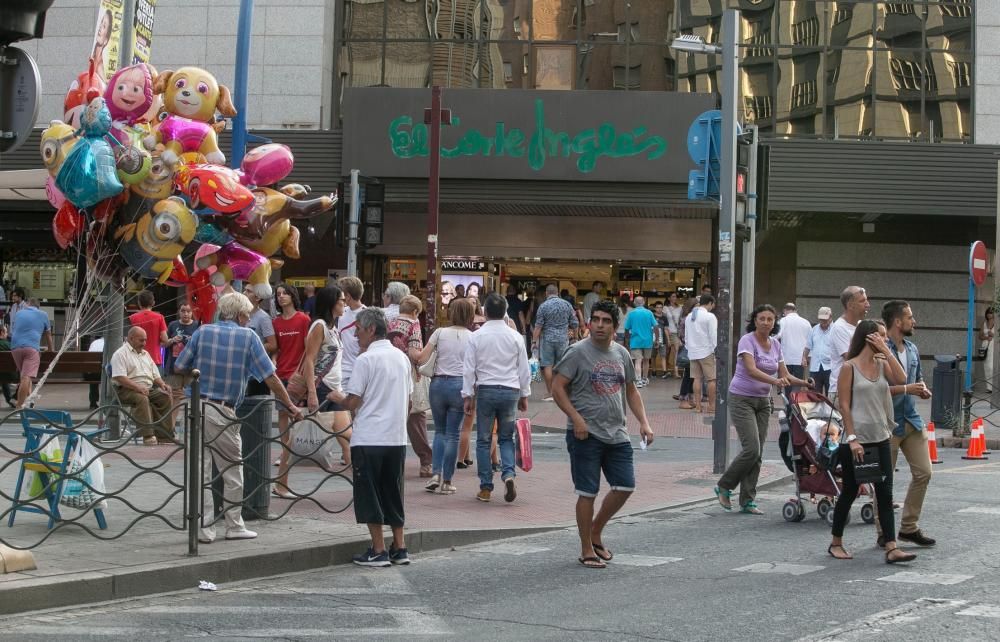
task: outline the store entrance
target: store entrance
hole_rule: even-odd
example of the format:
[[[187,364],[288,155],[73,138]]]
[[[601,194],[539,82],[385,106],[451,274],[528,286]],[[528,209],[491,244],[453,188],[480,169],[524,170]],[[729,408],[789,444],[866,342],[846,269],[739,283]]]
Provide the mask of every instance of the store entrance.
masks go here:
[[[624,260],[611,262],[552,260],[525,261],[496,259],[500,266],[500,280],[512,286],[521,298],[526,299],[543,291],[550,282],[556,284],[560,291],[580,303],[595,281],[601,281],[606,285],[608,294],[616,298],[627,293],[631,299],[640,295],[646,298],[648,306],[664,300],[673,292],[677,292],[682,300],[699,290],[704,283],[709,283],[707,265],[675,264],[662,261],[628,261]]]

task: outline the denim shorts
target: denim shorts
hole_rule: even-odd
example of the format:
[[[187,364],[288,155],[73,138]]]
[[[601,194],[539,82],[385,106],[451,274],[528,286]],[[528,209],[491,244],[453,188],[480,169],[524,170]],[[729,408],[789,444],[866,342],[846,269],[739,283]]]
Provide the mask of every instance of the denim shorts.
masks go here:
[[[635,480],[632,444],[628,441],[615,444],[605,443],[591,436],[584,440],[577,440],[572,430],[567,430],[566,438],[568,451],[570,456],[571,472],[576,494],[585,497],[597,497],[600,485],[600,477],[602,470],[611,490],[630,492],[635,490]]]
[[[545,367],[555,366],[565,353],[569,346],[568,339],[563,342],[547,340],[543,337],[541,341],[539,360],[540,366]]]

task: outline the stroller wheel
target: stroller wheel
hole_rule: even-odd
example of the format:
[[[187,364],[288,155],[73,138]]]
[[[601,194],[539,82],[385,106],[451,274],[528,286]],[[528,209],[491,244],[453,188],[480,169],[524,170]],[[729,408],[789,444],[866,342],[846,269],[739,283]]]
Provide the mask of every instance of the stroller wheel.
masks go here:
[[[863,504],[860,510],[861,519],[867,524],[873,524],[875,521],[875,513],[873,505],[871,503]]]
[[[799,515],[799,505],[797,502],[789,501],[782,506],[782,516],[786,522],[796,522]]]
[[[817,506],[817,510],[819,517],[823,519],[827,519],[828,514],[832,514],[832,504],[828,498],[823,498],[818,502]]]

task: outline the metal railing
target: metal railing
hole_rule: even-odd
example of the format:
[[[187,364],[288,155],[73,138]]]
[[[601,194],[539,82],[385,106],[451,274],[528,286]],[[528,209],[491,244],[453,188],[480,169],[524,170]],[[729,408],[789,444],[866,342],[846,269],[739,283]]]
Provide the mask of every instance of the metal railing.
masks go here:
[[[97,539],[109,541],[122,538],[145,522],[160,522],[169,531],[187,532],[189,555],[198,555],[199,529],[224,522],[226,511],[239,510],[245,520],[276,521],[296,512],[341,513],[350,507],[354,498],[349,464],[335,461],[337,442],[349,457],[348,439],[351,426],[335,415],[315,412],[275,434],[271,426],[275,402],[280,412],[291,410],[270,397],[252,397],[235,409],[202,398],[200,374],[194,371],[190,386],[190,397],[169,409],[183,417],[184,439],[161,450],[132,444],[133,433],[114,440],[107,440],[109,429],[92,427],[95,419],[115,410],[124,414],[140,433],[156,425],[142,423],[129,408],[101,407],[74,421],[65,413],[27,409],[10,411],[0,423],[27,427],[0,436],[0,544],[19,549],[34,549],[65,528],[76,529]],[[225,479],[230,471],[241,468],[245,479],[238,502],[224,500]],[[273,514],[270,509],[272,486],[285,481],[287,504]],[[272,473],[271,457],[277,443],[282,459],[287,459],[287,480],[280,479],[285,466]],[[213,510],[205,510],[205,490],[212,490]],[[339,418],[341,429],[332,421]]]

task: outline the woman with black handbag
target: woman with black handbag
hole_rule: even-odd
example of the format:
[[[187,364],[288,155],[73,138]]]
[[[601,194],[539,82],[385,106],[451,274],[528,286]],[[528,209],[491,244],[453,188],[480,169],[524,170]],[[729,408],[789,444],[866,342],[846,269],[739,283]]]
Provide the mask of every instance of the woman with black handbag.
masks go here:
[[[891,460],[890,437],[895,424],[893,407],[889,386],[905,384],[906,376],[899,361],[892,355],[886,341],[886,330],[882,321],[862,320],[858,324],[852,339],[845,363],[838,377],[838,401],[843,420],[845,440],[839,449],[842,472],[842,491],[835,506],[829,555],[837,559],[853,559],[852,555],[843,547],[842,536],[850,509],[858,494],[858,483],[873,483],[881,528],[885,536],[885,559],[888,564],[912,561],[917,556],[897,548],[892,500],[893,470]]]

